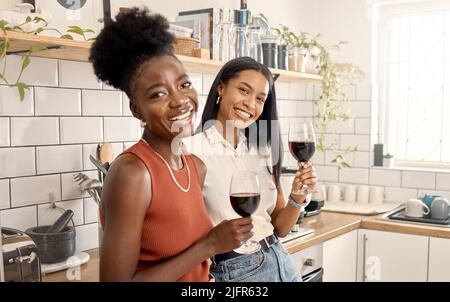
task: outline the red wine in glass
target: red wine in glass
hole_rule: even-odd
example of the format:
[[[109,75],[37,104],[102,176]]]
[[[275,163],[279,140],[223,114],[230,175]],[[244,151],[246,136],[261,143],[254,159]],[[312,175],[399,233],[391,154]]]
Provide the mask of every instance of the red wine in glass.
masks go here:
[[[291,124],[289,130],[289,148],[292,155],[297,161],[303,164],[308,162],[313,156],[315,152],[316,141],[314,128],[312,123],[301,123],[299,124]],[[303,185],[297,192],[291,192],[294,194],[304,195],[313,192],[307,185]]]
[[[315,152],[315,143],[313,142],[306,142],[290,141],[289,144],[289,148],[292,155],[300,162],[306,162],[310,160],[314,154]]]
[[[260,202],[260,188],[258,175],[255,172],[246,170],[238,170],[233,173],[231,180],[229,197],[231,206],[237,214],[243,217],[250,217],[257,209]],[[261,249],[261,245],[257,242],[252,240],[248,240],[234,251],[241,254],[250,254],[258,251]]]
[[[238,193],[230,195],[230,198],[231,204],[236,213],[243,217],[248,217],[252,215],[256,210],[259,205],[260,199],[260,194],[250,193]]]

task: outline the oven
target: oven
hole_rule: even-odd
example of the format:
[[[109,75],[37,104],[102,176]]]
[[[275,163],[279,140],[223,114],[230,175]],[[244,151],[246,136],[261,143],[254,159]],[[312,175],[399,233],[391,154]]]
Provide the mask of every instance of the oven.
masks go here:
[[[291,254],[291,256],[296,266],[300,271],[304,282],[322,282],[323,280],[323,245],[324,244],[320,243],[313,246],[307,248],[298,252]]]

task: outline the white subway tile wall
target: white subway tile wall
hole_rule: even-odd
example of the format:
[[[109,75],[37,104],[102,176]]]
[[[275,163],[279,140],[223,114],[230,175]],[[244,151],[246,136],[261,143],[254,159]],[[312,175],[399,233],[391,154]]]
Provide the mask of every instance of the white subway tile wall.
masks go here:
[[[65,172],[78,171],[82,170],[82,145],[62,145],[60,146],[54,146],[38,147],[36,148],[37,170],[37,174],[48,174],[52,173]]]
[[[7,179],[2,179],[4,180],[0,180],[0,210],[10,208],[10,197],[9,184],[9,180]]]
[[[94,223],[90,224],[87,224],[76,227],[76,251],[82,251],[89,250],[95,248],[97,248],[99,244],[99,239],[98,235],[99,231],[99,227],[98,223]]]
[[[97,204],[94,200],[93,198],[85,198],[84,201],[84,219],[86,224],[98,222],[99,218],[99,212],[98,210],[99,208]]]
[[[129,108],[129,100],[126,94],[98,81],[93,73],[91,64],[38,58],[33,58],[24,78],[34,86],[26,94],[23,102],[19,101],[17,90],[0,85],[0,211],[2,225],[23,230],[33,226],[53,223],[61,212],[50,208],[53,201],[61,208],[75,210],[74,220],[77,227],[77,251],[98,247],[98,206],[87,193],[82,192],[72,177],[79,172],[85,172],[89,177],[97,178],[97,172],[89,159],[89,155],[95,155],[97,144],[105,141],[112,142],[116,155],[132,145],[140,138],[142,131],[137,120],[133,118]],[[345,106],[352,110],[350,121],[333,125],[327,132],[326,139],[329,144],[335,139],[339,149],[358,144],[359,151],[346,157],[353,169],[339,169],[330,163],[334,156],[331,152],[317,152],[313,159],[320,182],[367,184],[384,188],[386,201],[403,201],[424,193],[437,193],[450,198],[450,173],[415,172],[372,167],[371,124],[374,118],[372,108],[370,84],[364,83],[348,91],[351,100]],[[312,101],[321,94],[320,85],[312,83],[288,83],[277,80],[276,84],[281,130],[287,148],[287,136],[290,123],[311,121],[317,110]],[[210,89],[215,74],[190,73],[191,79],[203,103]],[[286,148],[283,155],[284,165],[295,166],[296,162]],[[20,57],[12,56],[13,60],[20,62]]]
[[[32,87],[28,90],[25,91],[24,99],[21,101],[19,101],[19,94],[17,89],[6,86],[0,85],[0,116],[34,116],[34,90]]]
[[[59,87],[73,88],[96,89],[102,89],[102,83],[96,79],[96,77],[93,71],[92,64],[83,62],[63,61],[59,61]]]
[[[69,222],[69,225],[73,226],[73,224],[76,226],[84,224],[84,219],[83,212],[84,210],[83,199],[79,199],[75,200],[71,200],[62,202],[53,203],[49,203],[38,205],[38,226],[48,225],[52,225],[62,214],[66,210],[72,210],[74,214],[72,218],[73,222]]]
[[[64,144],[87,143],[97,143],[103,141],[103,117],[60,117],[61,137],[61,143]]]
[[[11,179],[11,199],[12,207],[20,207],[48,202],[59,201],[61,200],[61,183],[59,174],[53,174],[51,175],[38,176],[21,178],[15,178]]]
[[[122,93],[119,91],[113,91],[91,90],[83,90],[82,95],[82,100],[83,116],[122,116]]]
[[[48,145],[54,145],[59,143],[59,132],[58,117],[11,117],[11,142],[12,146]]]
[[[48,87],[35,87],[35,98],[36,116],[81,116],[81,90],[77,89],[48,88]]]
[[[23,148],[0,148],[0,178],[13,177],[31,176],[36,174],[35,153],[35,147],[27,147]]]
[[[15,208],[0,211],[0,220],[2,224],[2,227],[6,227],[13,228],[23,231],[27,230],[29,228],[37,226],[37,209],[35,205],[34,206]]]
[[[10,146],[10,129],[9,125],[10,123],[10,119],[5,117],[1,117],[0,120],[0,147],[5,147]]]

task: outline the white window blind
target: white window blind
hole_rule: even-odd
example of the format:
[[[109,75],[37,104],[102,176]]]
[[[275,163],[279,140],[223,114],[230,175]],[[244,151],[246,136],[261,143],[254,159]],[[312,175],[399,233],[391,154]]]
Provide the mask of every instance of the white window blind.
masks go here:
[[[412,162],[424,164],[450,164],[450,9],[423,4],[418,7],[404,5],[384,15],[381,24],[382,35],[381,64],[382,72],[381,93],[384,110],[384,135],[388,151],[393,154],[398,162]]]

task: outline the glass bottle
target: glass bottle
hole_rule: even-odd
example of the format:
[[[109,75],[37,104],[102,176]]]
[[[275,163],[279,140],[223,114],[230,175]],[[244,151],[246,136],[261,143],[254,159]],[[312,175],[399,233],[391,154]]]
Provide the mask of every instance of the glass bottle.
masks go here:
[[[218,43],[217,54],[216,58],[221,61],[227,62],[230,58],[230,31],[231,23],[223,22],[224,23],[219,23],[217,26],[217,39]]]
[[[256,60],[258,62],[263,63],[263,55],[262,51],[261,34],[260,27],[255,26],[251,26],[250,25],[248,34],[249,38],[249,56]]]
[[[214,50],[214,59],[226,62],[231,58],[230,54],[231,38],[230,34],[231,26],[230,14],[230,10],[225,9],[221,8],[219,16],[219,22],[216,27],[216,32],[215,41],[218,41],[216,48]]]
[[[230,34],[232,43],[230,49],[230,59],[232,59],[240,57],[249,56],[248,45],[247,30],[247,26],[242,24],[233,24]]]

